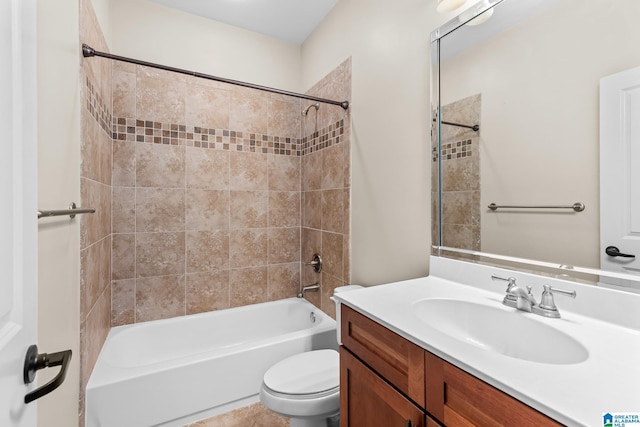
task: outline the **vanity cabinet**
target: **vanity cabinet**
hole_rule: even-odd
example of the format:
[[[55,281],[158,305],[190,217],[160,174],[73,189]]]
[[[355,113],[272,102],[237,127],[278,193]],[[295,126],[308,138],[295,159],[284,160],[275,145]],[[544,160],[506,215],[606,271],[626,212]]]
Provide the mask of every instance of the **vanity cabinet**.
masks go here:
[[[343,346],[340,350],[341,360],[340,384],[341,388],[341,427],[379,426],[398,427],[417,426],[435,427],[442,425],[453,427],[488,426],[557,426],[561,425],[543,414],[432,354],[349,307],[341,305],[341,337]]]

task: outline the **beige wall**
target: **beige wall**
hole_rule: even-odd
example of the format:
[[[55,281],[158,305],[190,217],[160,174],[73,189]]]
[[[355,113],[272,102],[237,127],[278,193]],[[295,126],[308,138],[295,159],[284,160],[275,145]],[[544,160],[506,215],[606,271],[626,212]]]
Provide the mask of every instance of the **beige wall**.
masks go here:
[[[475,94],[482,93],[480,143],[481,175],[482,251],[572,265],[599,268],[599,79],[605,76],[640,64],[640,54],[635,49],[615,50],[620,40],[634,40],[638,38],[637,22],[632,18],[640,12],[640,3],[632,0],[613,2],[561,1],[547,12],[443,64],[443,104]],[[579,201],[586,205],[585,211],[579,214],[491,213],[485,207],[492,202],[499,204],[571,204]]]
[[[294,91],[300,91],[300,51],[299,46],[262,35],[158,5],[147,0],[112,0],[110,11],[110,22],[117,31],[111,30],[112,53],[208,74]]]
[[[38,206],[43,209],[65,209],[71,201],[80,202],[80,169],[79,146],[80,127],[78,21],[78,0],[55,1],[41,0],[37,3],[38,27]],[[77,424],[78,415],[79,353],[79,219],[58,218],[40,221],[38,228],[38,345],[41,352],[53,352],[70,349],[74,352],[65,383],[56,391],[38,401],[38,425],[42,427],[73,426]],[[38,383],[43,384],[56,374],[57,369],[50,369],[38,374]]]
[[[429,82],[428,61],[430,32],[452,16],[435,14],[435,1],[405,0],[398,2],[362,0],[342,0],[305,42],[302,49],[302,83],[305,88],[348,56],[352,57],[352,173],[352,283],[370,285],[427,275],[430,249],[430,206]]]

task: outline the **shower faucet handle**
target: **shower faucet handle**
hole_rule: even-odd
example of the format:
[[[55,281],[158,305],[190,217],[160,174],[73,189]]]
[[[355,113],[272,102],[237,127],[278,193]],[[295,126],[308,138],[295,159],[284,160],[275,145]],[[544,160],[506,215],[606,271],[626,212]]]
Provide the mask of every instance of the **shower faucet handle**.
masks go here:
[[[314,270],[314,272],[319,273],[322,271],[322,259],[318,253],[315,253],[313,256],[311,261],[307,263],[305,263],[305,265],[312,266]]]

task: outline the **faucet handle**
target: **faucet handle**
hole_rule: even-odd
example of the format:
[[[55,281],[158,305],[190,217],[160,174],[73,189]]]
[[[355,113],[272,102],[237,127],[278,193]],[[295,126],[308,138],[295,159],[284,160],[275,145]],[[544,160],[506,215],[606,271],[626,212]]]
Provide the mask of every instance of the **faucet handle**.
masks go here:
[[[508,282],[508,286],[506,290],[507,293],[511,291],[516,285],[516,278],[514,277],[510,277],[506,278],[499,276],[495,275],[491,275],[492,280],[497,280],[506,281]]]
[[[560,316],[559,312],[555,304],[553,294],[559,294],[575,298],[576,294],[575,290],[571,291],[560,289],[554,288],[549,285],[543,285],[543,292],[541,297],[541,301],[538,307],[542,312],[541,314],[547,317],[552,317],[559,318]]]

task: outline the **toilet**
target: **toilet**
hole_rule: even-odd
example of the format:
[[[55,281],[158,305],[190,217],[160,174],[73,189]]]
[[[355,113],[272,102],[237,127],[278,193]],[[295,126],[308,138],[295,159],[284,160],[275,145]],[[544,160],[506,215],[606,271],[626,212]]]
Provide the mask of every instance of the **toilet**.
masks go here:
[[[260,392],[260,401],[270,410],[291,419],[290,427],[337,427],[339,423],[339,353],[332,349],[324,349],[301,353],[285,358],[268,369],[263,378],[263,382]],[[334,294],[363,288],[358,285],[349,285],[334,289]],[[336,300],[337,339],[340,344],[339,314],[340,310],[339,304]]]

